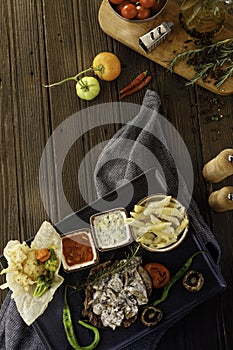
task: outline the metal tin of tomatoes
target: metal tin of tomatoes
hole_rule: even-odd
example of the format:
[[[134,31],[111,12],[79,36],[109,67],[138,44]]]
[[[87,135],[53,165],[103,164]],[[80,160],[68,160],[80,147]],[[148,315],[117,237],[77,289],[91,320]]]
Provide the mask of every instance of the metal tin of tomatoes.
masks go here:
[[[115,14],[120,18],[126,21],[129,21],[135,23],[139,23],[148,21],[152,20],[158,16],[165,8],[168,2],[168,0],[160,0],[160,4],[158,7],[157,0],[155,3],[150,0],[151,4],[155,4],[151,7],[147,8],[150,9],[151,14],[149,17],[145,16],[145,12],[142,17],[141,12],[139,16],[138,17],[134,10],[135,15],[131,18],[127,18],[122,15],[122,9],[124,4],[126,5],[130,5],[137,6],[137,2],[136,1],[132,1],[122,0],[123,1],[119,2],[116,0],[108,0],[109,5],[112,9]],[[117,1],[117,4],[114,4],[113,1]],[[144,4],[146,3],[145,0],[144,0]],[[132,6],[131,7],[131,11],[132,10]],[[131,14],[133,13],[132,11]]]

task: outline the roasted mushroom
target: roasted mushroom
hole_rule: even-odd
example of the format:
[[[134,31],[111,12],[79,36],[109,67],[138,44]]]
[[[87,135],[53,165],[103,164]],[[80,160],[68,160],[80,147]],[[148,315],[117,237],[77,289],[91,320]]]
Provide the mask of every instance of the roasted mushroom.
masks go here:
[[[161,310],[152,306],[148,306],[148,307],[144,309],[141,316],[141,320],[144,325],[149,326],[154,326],[161,320],[163,315]]]
[[[189,291],[195,292],[200,290],[202,287],[204,283],[204,279],[203,275],[199,272],[194,270],[189,270],[185,275],[183,279],[183,286]]]

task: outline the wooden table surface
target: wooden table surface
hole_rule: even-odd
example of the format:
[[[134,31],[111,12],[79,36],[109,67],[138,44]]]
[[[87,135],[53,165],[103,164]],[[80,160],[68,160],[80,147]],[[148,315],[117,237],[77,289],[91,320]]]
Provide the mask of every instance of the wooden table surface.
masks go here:
[[[209,187],[202,176],[203,165],[225,148],[232,148],[233,124],[233,96],[218,96],[198,86],[185,87],[186,80],[175,74],[171,75],[167,70],[107,36],[100,28],[98,21],[98,10],[102,0],[60,0],[54,1],[10,0],[1,2],[1,41],[0,100],[1,104],[0,155],[1,172],[0,183],[0,254],[9,239],[26,240],[34,235],[42,222],[51,218],[56,222],[70,214],[61,203],[62,196],[56,178],[56,164],[47,169],[48,180],[45,184],[50,215],[46,212],[40,195],[39,172],[42,153],[49,138],[62,122],[75,113],[88,107],[100,104],[119,101],[119,90],[140,71],[149,70],[154,78],[148,87],[158,93],[162,103],[160,112],[175,126],[185,142],[193,164],[194,174],[194,187],[193,196],[197,203],[203,216],[212,229],[222,249],[221,268],[228,287],[224,292],[201,305],[169,330],[158,346],[158,350],[229,350],[233,348],[233,324],[232,320],[233,308],[233,255],[232,212],[216,213],[210,210],[207,203],[209,192],[225,185],[233,185],[232,176],[218,184]],[[122,125],[112,123],[98,126],[82,134],[71,148],[65,160],[62,174],[64,192],[72,210],[76,211],[96,198],[93,184],[87,183],[85,177],[79,178],[79,168],[86,154],[95,146],[111,138]],[[111,51],[119,57],[123,68],[120,77],[112,82],[101,82],[101,93],[95,100],[87,102],[78,98],[75,93],[75,84],[70,82],[53,89],[44,89],[43,84],[54,82],[73,75],[91,65],[93,57],[100,51]],[[145,90],[126,98],[125,102],[141,104]],[[67,136],[61,126],[59,143],[64,144]],[[80,183],[85,190],[86,198],[84,199],[80,190]],[[219,120],[213,121],[210,117],[223,115]],[[1,303],[7,293],[1,292]]]

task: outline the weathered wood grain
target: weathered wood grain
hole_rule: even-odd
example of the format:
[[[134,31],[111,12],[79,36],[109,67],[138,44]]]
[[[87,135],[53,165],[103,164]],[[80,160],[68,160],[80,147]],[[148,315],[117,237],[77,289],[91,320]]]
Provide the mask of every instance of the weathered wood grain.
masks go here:
[[[232,147],[233,125],[233,96],[218,96],[198,86],[186,88],[184,79],[175,74],[171,74],[161,66],[108,36],[101,30],[98,20],[98,13],[102,0],[91,1],[73,0],[42,1],[11,0],[1,2],[0,35],[1,39],[0,52],[1,67],[0,76],[0,162],[1,166],[0,189],[0,246],[1,254],[7,241],[11,239],[27,239],[34,235],[43,220],[47,218],[56,221],[61,219],[72,211],[78,210],[88,202],[96,198],[92,174],[98,155],[106,141],[110,139],[123,123],[124,118],[118,115],[114,118],[117,123],[109,123],[109,115],[103,108],[103,113],[96,113],[95,127],[87,110],[109,102],[119,102],[119,90],[142,71],[149,70],[153,78],[148,88],[157,91],[161,99],[161,114],[171,122],[181,135],[189,152],[193,164],[194,178],[194,188],[193,195],[205,220],[209,223],[220,244],[222,251],[221,266],[223,274],[228,284],[228,288],[224,293],[201,305],[168,331],[160,343],[158,349],[163,350],[177,349],[182,350],[228,350],[233,348],[232,323],[233,300],[232,296],[233,280],[232,264],[233,258],[232,212],[218,214],[211,211],[207,202],[210,191],[232,184],[232,177],[212,186],[206,183],[201,172],[203,165],[224,148]],[[110,83],[101,81],[101,93],[95,100],[88,102],[79,99],[75,92],[75,82],[68,82],[58,87],[49,89],[42,86],[74,75],[78,72],[90,66],[95,55],[101,51],[111,51],[117,54],[122,64],[122,73],[116,81]],[[39,172],[42,153],[47,142],[56,130],[59,137],[52,141],[49,149],[51,158],[46,158],[42,181],[44,197],[49,213],[44,209],[39,186]],[[64,162],[61,183],[58,174],[59,151],[64,149],[70,137],[78,130],[81,134],[69,150]],[[146,88],[138,93],[128,97],[122,101],[141,105]],[[73,114],[77,117],[69,130],[65,129],[63,122],[67,122]],[[78,176],[84,159],[87,163],[88,173]],[[71,208],[64,207],[62,200],[61,187]],[[224,115],[218,120],[212,121],[210,117]],[[4,298],[5,292],[0,292],[1,303]],[[232,30],[232,23],[227,23],[228,30]],[[182,162],[182,149],[180,149],[180,157]]]

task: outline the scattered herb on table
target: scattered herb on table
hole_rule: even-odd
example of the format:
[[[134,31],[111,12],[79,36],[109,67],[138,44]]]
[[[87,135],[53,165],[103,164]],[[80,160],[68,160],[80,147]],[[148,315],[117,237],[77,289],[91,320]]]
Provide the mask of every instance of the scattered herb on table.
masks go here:
[[[200,79],[205,80],[208,78],[214,79],[216,87],[218,88],[228,79],[233,76],[233,38],[228,38],[230,39],[221,40],[211,44],[207,45],[200,44],[196,49],[187,50],[177,55],[169,64],[168,69],[173,73],[174,66],[180,62],[180,61],[185,60],[187,65],[193,67],[195,72],[193,78],[185,85],[192,85]]]

